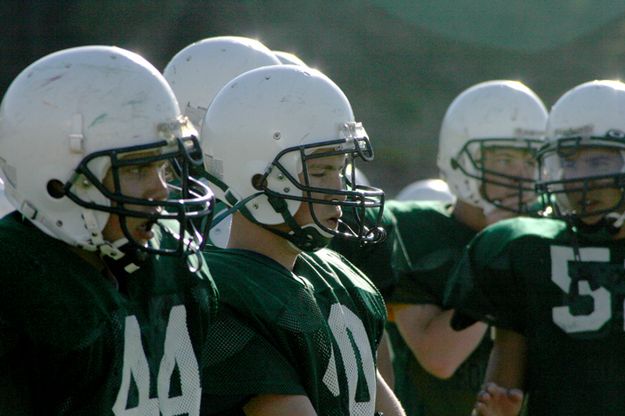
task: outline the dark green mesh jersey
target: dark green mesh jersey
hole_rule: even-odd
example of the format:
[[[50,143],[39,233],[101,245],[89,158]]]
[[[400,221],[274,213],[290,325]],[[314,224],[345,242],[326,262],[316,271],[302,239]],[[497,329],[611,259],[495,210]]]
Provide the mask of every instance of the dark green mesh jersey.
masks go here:
[[[211,365],[208,369],[208,381],[204,386],[204,406],[209,413],[234,414],[252,397],[261,394],[307,394],[319,415],[373,415],[376,389],[375,364],[375,350],[382,334],[386,313],[382,297],[370,281],[342,257],[329,250],[299,254],[293,273],[265,256],[245,250],[206,248],[205,257],[218,286],[223,313],[213,328],[211,342],[203,352]]]
[[[206,267],[197,272],[190,272],[186,262],[178,258],[155,257],[128,278],[124,296],[117,291],[114,284],[79,256],[67,245],[46,235],[25,220],[16,212],[0,220],[1,285],[0,296],[0,415],[152,415],[179,414],[198,415],[201,395],[200,377],[202,364],[199,354],[216,307],[216,291]],[[162,244],[169,244],[165,237]]]
[[[480,233],[472,243],[456,274],[447,296],[465,317],[454,324],[466,324],[473,319],[482,319],[502,328],[510,329],[525,335],[528,345],[527,390],[529,394],[528,414],[561,416],[590,415],[625,415],[625,338],[624,315],[625,287],[625,242],[579,235],[575,244],[565,224],[558,220],[518,218],[497,223]]]
[[[389,302],[400,304],[432,304],[443,307],[444,290],[451,272],[462,256],[463,249],[476,232],[451,217],[451,207],[441,202],[391,201],[385,207],[395,216],[409,259],[409,269],[397,270],[398,280]],[[394,365],[396,372],[396,390],[398,397],[405,405],[408,414],[412,416],[431,415],[443,416],[462,415],[466,416],[470,413],[483,379],[490,349],[492,344],[488,336],[457,370],[450,379],[442,380],[429,374],[418,362],[394,325],[389,325],[388,331],[395,354]]]

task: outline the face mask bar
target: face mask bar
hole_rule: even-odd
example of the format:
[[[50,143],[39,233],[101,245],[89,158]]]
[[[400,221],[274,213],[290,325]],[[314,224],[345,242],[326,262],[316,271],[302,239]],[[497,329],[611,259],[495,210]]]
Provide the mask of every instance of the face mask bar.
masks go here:
[[[563,169],[560,162],[562,158],[571,157],[583,150],[602,149],[614,149],[622,152],[625,146],[620,142],[613,140],[609,137],[593,137],[589,138],[575,137],[558,139],[556,144],[550,144],[543,147],[538,154],[537,158],[540,166],[540,176],[536,187],[543,210],[549,209],[555,217],[569,219],[573,218],[577,224],[577,219],[591,216],[604,215],[611,215],[622,210],[625,204],[625,172],[621,171],[601,175],[585,176],[567,179],[561,179]],[[573,208],[568,198],[573,194],[578,201],[587,201],[590,192],[597,191],[606,189],[618,189],[621,197],[611,206],[601,209],[589,209],[583,204],[577,209]],[[554,170],[558,170],[560,174],[554,174]]]
[[[308,204],[313,220],[322,231],[330,235],[348,239],[356,239],[364,243],[375,243],[383,240],[385,236],[383,229],[379,226],[381,222],[384,202],[384,192],[380,189],[368,186],[361,186],[354,183],[355,159],[360,158],[366,161],[372,160],[374,155],[371,145],[367,137],[323,141],[308,145],[296,146],[285,149],[278,154],[272,163],[292,184],[302,191],[302,196],[294,196],[270,190],[265,186],[262,190],[271,198],[295,200]],[[307,165],[308,160],[347,155],[347,166],[352,165],[352,178],[349,184],[342,189],[330,189],[311,186]],[[338,229],[330,229],[320,221],[315,212],[314,204],[331,205],[353,210],[356,224],[353,229],[339,219]],[[292,152],[298,152],[302,165],[303,183],[297,178],[290,174],[280,161],[283,157]],[[371,222],[367,222],[365,211],[373,208],[377,213]],[[315,198],[312,194],[333,195],[337,198],[327,199]],[[263,176],[261,183],[265,184],[270,171]]]
[[[86,208],[110,213],[118,216],[123,234],[134,247],[153,254],[184,256],[196,253],[201,250],[207,240],[214,206],[214,196],[211,189],[189,174],[193,170],[202,165],[201,152],[197,138],[192,136],[159,141],[149,144],[96,152],[89,155],[82,160],[72,177],[64,186],[64,194],[77,204]],[[123,194],[120,169],[134,167],[139,168],[163,161],[172,177],[167,182],[169,193],[167,200],[156,200],[139,198]],[[172,248],[156,247],[150,244],[144,245],[134,239],[128,227],[127,217],[146,218],[150,224],[163,220],[171,220],[178,227],[170,232],[178,241],[177,246]],[[114,190],[109,190],[88,166],[99,158],[109,158]],[[82,186],[93,186],[112,202],[110,206],[83,200],[73,189]]]
[[[454,169],[458,169],[466,176],[476,180],[480,183],[481,195],[488,202],[500,209],[522,214],[532,211],[532,204],[527,205],[526,196],[535,194],[535,187],[537,172],[532,178],[510,175],[496,170],[488,169],[484,166],[484,156],[486,152],[498,149],[509,149],[519,151],[525,150],[534,158],[544,141],[526,138],[518,139],[505,139],[474,139],[467,141],[451,164]],[[516,207],[510,207],[502,204],[501,200],[489,196],[485,189],[486,184],[509,189],[518,195]],[[468,161],[469,165],[465,166],[464,160]],[[475,159],[474,155],[479,155],[479,159]]]

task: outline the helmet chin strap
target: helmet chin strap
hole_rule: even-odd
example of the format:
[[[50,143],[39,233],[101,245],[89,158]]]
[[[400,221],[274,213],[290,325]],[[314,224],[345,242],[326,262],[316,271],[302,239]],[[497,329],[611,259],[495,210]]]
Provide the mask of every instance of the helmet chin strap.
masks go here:
[[[610,234],[615,235],[619,232],[623,225],[625,221],[625,212],[621,213],[616,212],[612,212],[605,215],[602,221],[606,223],[609,230]]]
[[[313,223],[302,226],[297,225],[297,229],[293,229],[287,233],[264,226],[265,228],[278,235],[286,239],[291,246],[298,251],[311,252],[317,251],[325,247],[330,243],[332,236],[328,236],[322,229]]]
[[[232,207],[219,215],[212,221],[212,226],[214,226],[232,213],[238,210],[249,221],[287,240],[292,247],[298,251],[313,252],[321,249],[327,246],[330,242],[333,236],[324,231],[316,224],[312,223],[301,226],[297,223],[289,211],[287,203],[284,199],[269,195],[267,197],[270,204],[275,211],[280,214],[291,231],[288,232],[280,231],[269,225],[258,222],[249,210],[244,206],[251,200],[264,194],[262,191],[251,195],[241,200],[237,200],[235,196],[230,192],[228,186],[213,175],[208,174],[209,182],[217,187],[224,193],[224,201]]]
[[[287,240],[292,247],[298,251],[312,252],[317,251],[327,246],[330,242],[333,236],[324,231],[316,224],[312,223],[301,226],[296,221],[290,213],[286,201],[280,198],[272,196],[268,196],[268,201],[277,213],[281,215],[287,225],[291,230],[288,232],[278,230],[271,226],[257,222],[248,210],[244,207],[240,210],[248,219],[275,234]]]
[[[268,196],[268,201],[276,212],[280,214],[291,231],[287,232],[280,231],[265,225],[262,226],[275,234],[284,238],[298,251],[312,252],[317,251],[327,246],[330,242],[333,236],[323,231],[316,223],[310,223],[302,226],[298,224],[289,211],[287,203],[284,199]]]
[[[102,233],[93,212],[85,209],[82,214],[84,220],[85,226],[90,233],[92,246],[95,246],[99,255],[111,272],[118,280],[137,271],[146,258],[147,254],[132,246],[126,238],[121,238],[113,242],[104,240]]]

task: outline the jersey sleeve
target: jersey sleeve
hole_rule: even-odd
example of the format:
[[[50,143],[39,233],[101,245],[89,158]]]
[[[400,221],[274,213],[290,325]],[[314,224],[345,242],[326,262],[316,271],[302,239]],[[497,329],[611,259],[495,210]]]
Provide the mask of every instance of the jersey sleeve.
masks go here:
[[[508,252],[509,248],[504,245],[504,249],[498,250],[490,246],[493,239],[483,239],[479,236],[468,246],[462,258],[452,273],[446,289],[444,302],[446,306],[456,310],[452,319],[452,327],[457,330],[463,329],[478,321],[483,321],[497,327],[524,333],[525,329],[524,315],[527,306],[524,300],[525,292],[522,280],[514,278],[514,272]]]
[[[210,328],[209,335],[202,352],[204,367],[202,371],[203,379],[202,386],[203,392],[202,407],[206,409],[204,414],[217,414],[241,407],[252,397],[263,394],[306,395],[296,371],[289,362],[272,344],[256,331],[251,328],[244,320],[237,317],[235,312],[224,306]]]
[[[399,267],[399,261],[394,265],[397,281],[395,289],[390,299],[391,303],[418,304],[434,304],[442,307],[445,287],[450,273],[460,256],[464,247],[476,233],[452,217],[450,208],[443,203],[408,201],[397,201],[389,206],[397,220],[398,226],[403,238],[406,260],[403,267]]]
[[[425,304],[432,304],[441,305],[443,302],[443,294],[444,290],[450,270],[459,255],[451,250],[438,250],[411,261],[412,270],[397,270],[398,282],[391,298],[392,303]]]

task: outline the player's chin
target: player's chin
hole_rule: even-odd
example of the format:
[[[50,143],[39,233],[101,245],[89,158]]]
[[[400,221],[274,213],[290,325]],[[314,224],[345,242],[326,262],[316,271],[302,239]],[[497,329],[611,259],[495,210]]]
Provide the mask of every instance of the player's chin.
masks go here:
[[[590,215],[585,216],[580,219],[584,224],[589,225],[594,225],[598,223],[603,219],[604,215],[602,214],[592,215],[592,213],[590,213]]]

